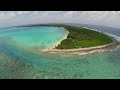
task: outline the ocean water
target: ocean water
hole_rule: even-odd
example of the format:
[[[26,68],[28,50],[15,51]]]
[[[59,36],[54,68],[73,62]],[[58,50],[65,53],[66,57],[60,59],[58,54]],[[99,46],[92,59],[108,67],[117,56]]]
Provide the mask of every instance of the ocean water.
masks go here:
[[[53,27],[22,27],[18,28],[2,29],[0,31],[0,78],[8,79],[8,78],[12,79],[16,78],[17,79],[45,79],[107,79],[111,78],[113,79],[120,78],[120,47],[116,50],[106,51],[94,53],[83,55],[60,54],[49,53],[45,53],[41,52],[42,49],[46,48],[50,47],[59,40],[61,40],[67,33],[66,31],[61,28]],[[116,35],[115,33],[116,29],[113,28],[113,34]],[[117,30],[117,36],[118,36],[118,31],[120,34],[120,30]],[[105,28],[102,28],[103,32]],[[106,30],[109,31],[109,30],[110,29]],[[41,49],[41,50],[39,50],[37,49]]]

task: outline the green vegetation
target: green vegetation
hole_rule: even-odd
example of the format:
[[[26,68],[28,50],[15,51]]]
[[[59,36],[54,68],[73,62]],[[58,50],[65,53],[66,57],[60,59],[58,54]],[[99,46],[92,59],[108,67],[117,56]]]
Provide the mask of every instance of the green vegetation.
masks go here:
[[[53,26],[62,27],[68,30],[69,32],[68,37],[67,35],[67,39],[63,40],[60,45],[59,45],[55,48],[60,49],[69,49],[78,48],[82,48],[96,46],[107,44],[112,43],[112,41],[113,41],[111,37],[110,37],[105,34],[92,30],[81,27],[74,26],[64,25],[60,24],[62,25],[55,25]]]
[[[93,30],[87,29],[82,27],[74,26],[59,24],[53,24],[49,25],[51,24],[47,25],[43,24],[41,25],[34,25],[37,26],[49,26],[62,27],[69,31],[69,33],[67,37],[68,38],[64,40],[55,48],[60,49],[69,49],[78,48],[82,48],[96,46],[107,44],[112,43],[113,41],[111,37],[107,36],[107,35]]]

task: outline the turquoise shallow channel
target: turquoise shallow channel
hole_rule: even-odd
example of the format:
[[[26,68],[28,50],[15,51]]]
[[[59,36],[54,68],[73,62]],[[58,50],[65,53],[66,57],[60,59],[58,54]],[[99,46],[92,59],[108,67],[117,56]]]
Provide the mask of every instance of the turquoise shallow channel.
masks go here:
[[[112,51],[107,51],[89,54],[85,55],[57,54],[43,53],[39,50],[37,49],[42,49],[50,47],[63,38],[67,33],[67,31],[61,28],[53,27],[46,27],[40,26],[38,27],[26,27],[1,29],[0,32],[0,79],[15,79],[13,78],[20,79],[48,79],[69,79],[67,78],[74,79],[89,79],[96,78],[100,79],[109,78],[120,78],[120,47],[116,50]]]

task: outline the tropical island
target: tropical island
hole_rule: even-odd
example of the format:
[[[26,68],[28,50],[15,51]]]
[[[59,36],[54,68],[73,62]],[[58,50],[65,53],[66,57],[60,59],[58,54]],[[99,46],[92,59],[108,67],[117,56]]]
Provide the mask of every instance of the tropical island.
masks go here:
[[[88,51],[87,52],[95,50],[98,50],[110,47],[119,43],[112,37],[102,32],[97,31],[86,27],[76,26],[61,24],[42,24],[40,25],[31,25],[32,27],[35,26],[49,26],[62,28],[67,31],[69,32],[68,35],[63,38],[63,40],[57,42],[56,44],[49,48],[42,50],[45,52],[78,52],[76,51],[80,52],[84,52]]]
[[[67,38],[62,41],[61,44],[60,44],[55,48],[60,49],[67,49],[82,48],[95,46],[107,44],[113,42],[112,38],[102,33],[96,31],[81,27],[66,25],[55,25],[58,27],[62,27],[69,31]]]
[[[49,25],[39,25],[42,26],[50,26],[59,27],[64,29],[68,31],[69,32],[67,36],[68,37],[66,37],[61,41],[56,43],[54,46],[43,50],[45,52],[78,52],[76,51],[81,52],[87,52],[91,51],[96,50],[104,49],[112,46],[118,44],[118,42],[112,37],[108,35],[103,33],[104,32],[99,32],[95,30],[90,29],[86,27],[75,26],[60,24],[53,24]]]

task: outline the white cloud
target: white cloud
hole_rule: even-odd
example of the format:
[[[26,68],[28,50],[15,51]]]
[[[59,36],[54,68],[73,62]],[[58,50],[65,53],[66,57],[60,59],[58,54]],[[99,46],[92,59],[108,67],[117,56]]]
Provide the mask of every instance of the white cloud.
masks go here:
[[[18,25],[22,24],[39,23],[49,23],[62,22],[79,23],[95,24],[102,25],[117,27],[119,27],[120,29],[120,11],[0,11],[0,27],[4,26],[5,25]]]
[[[8,20],[13,18],[15,15],[15,14],[11,12],[12,13],[7,14],[3,13],[0,13],[0,22],[4,22],[4,20]]]

